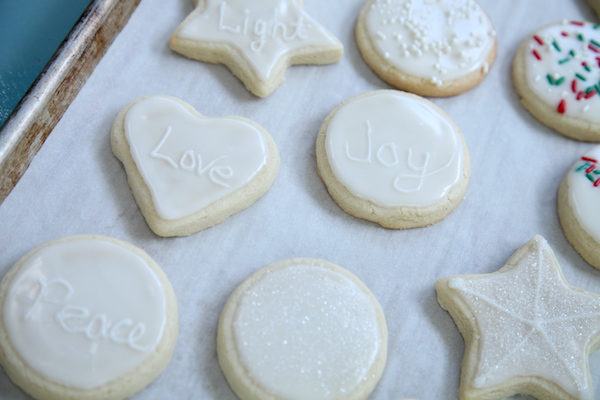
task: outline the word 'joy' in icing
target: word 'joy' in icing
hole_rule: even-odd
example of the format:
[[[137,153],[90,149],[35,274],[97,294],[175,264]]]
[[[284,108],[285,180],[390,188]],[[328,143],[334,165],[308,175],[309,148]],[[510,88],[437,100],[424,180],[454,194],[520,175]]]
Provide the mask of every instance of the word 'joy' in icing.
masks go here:
[[[444,81],[460,78],[479,69],[486,74],[489,69],[487,58],[494,45],[496,35],[488,16],[474,0],[449,0],[439,1],[415,0],[374,0],[366,16],[366,28],[375,46],[386,60],[408,74],[425,78],[438,86],[442,85]]]
[[[328,160],[337,179],[356,196],[384,207],[414,206],[421,207],[438,203],[461,178],[464,155],[460,133],[448,120],[424,100],[397,93],[384,92],[353,100],[341,107],[332,118],[327,129],[326,149]]]
[[[546,26],[535,32],[531,37],[525,61],[528,86],[543,100],[559,113],[600,123],[600,24],[577,21],[564,21],[563,23]]]

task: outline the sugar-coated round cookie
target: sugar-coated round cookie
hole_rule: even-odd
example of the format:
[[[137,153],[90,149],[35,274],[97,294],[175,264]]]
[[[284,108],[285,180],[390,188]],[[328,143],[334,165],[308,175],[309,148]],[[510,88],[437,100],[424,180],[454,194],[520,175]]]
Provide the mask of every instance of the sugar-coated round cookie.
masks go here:
[[[563,230],[567,239],[586,261],[600,270],[600,216],[597,209],[600,204],[600,146],[593,149],[576,161],[566,174],[560,186],[558,194],[558,212]]]
[[[124,165],[129,183],[137,203],[150,228],[159,236],[185,236],[216,225],[232,215],[250,206],[268,191],[276,177],[279,167],[279,154],[273,139],[263,127],[248,119],[234,116],[211,118],[203,116],[182,100],[166,96],[149,96],[134,101],[126,106],[118,115],[113,126],[111,136],[112,151]]]
[[[346,212],[356,217],[370,220],[388,228],[402,229],[431,225],[443,219],[459,205],[466,192],[470,175],[470,163],[469,152],[461,132],[452,120],[440,109],[428,100],[412,94],[393,90],[379,90],[365,93],[346,100],[336,107],[325,119],[318,134],[316,145],[317,171],[335,202]]]
[[[521,102],[528,111],[541,122],[570,138],[585,141],[600,141],[600,24],[587,22],[566,20],[543,26],[526,37],[521,44],[513,60],[513,76],[515,87],[521,98]]]
[[[129,397],[153,381],[166,367],[171,357],[178,335],[178,316],[175,295],[168,279],[157,264],[143,251],[125,242],[102,236],[83,235],[63,238],[45,244],[33,250],[19,260],[5,276],[0,285],[0,363],[12,381],[33,397],[42,400],[72,400],[121,399]]]
[[[367,0],[362,9],[357,20],[355,32],[357,43],[365,61],[382,79],[394,87],[424,96],[450,96],[462,93],[480,84],[488,73],[495,60],[497,49],[496,33],[488,16],[475,0]]]
[[[366,286],[355,276],[343,268],[322,260],[305,258],[297,258],[277,262],[261,269],[245,280],[228,299],[220,318],[217,337],[217,352],[220,366],[231,388],[243,400],[275,399],[284,400],[355,400],[367,398],[378,382],[384,369],[387,355],[387,330],[384,314],[378,302]]]

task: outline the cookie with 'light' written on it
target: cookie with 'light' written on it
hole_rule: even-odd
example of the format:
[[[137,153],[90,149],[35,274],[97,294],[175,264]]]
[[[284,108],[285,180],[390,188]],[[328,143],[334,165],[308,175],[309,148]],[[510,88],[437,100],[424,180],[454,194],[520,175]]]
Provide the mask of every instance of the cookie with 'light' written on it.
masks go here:
[[[600,295],[571,286],[566,281],[551,249],[544,238],[537,236],[519,248],[500,270],[490,274],[453,276],[440,279],[435,283],[439,304],[450,313],[465,341],[465,351],[462,364],[459,396],[460,400],[500,400],[516,394],[528,394],[538,399],[557,400],[593,400],[594,396],[588,361],[589,354],[600,347]]]
[[[566,237],[573,246],[587,262],[596,268],[600,269],[600,219],[597,210],[600,200],[600,145],[588,152],[578,160],[574,164],[569,170],[561,183],[558,193],[558,212],[561,224]]]
[[[521,102],[526,109],[541,122],[562,134],[573,139],[585,141],[600,142],[600,24],[580,21],[566,21],[549,24],[538,29],[524,39],[517,52],[513,61],[513,77],[515,87],[521,98]]]
[[[495,60],[497,49],[496,33],[489,18],[482,8],[473,0],[367,0],[360,13],[356,25],[355,32],[357,43],[365,61],[377,75],[394,87],[424,96],[450,96],[462,93],[480,84],[487,75]]]
[[[334,201],[345,211],[353,216],[375,222],[387,228],[401,229],[418,227],[433,224],[444,218],[460,204],[466,192],[470,175],[470,162],[468,149],[460,130],[444,112],[428,100],[409,93],[391,90],[382,90],[364,93],[344,101],[325,118],[318,135],[316,144],[317,170]]]
[[[177,303],[169,280],[157,264],[143,251],[125,242],[102,236],[83,235],[63,238],[45,244],[33,250],[19,260],[7,273],[0,284],[0,362],[10,379],[30,395],[41,400],[95,400],[99,399],[120,400],[131,396],[154,380],[168,364],[176,343],[178,331]]]
[[[304,11],[300,0],[195,0],[196,8],[182,23],[171,36],[170,45],[173,50],[187,57],[209,63],[218,63],[226,65],[235,76],[241,80],[249,91],[260,97],[265,97],[272,93],[284,80],[286,71],[290,65],[301,64],[329,64],[339,61],[343,54],[343,46],[332,34]]]
[[[151,229],[160,236],[185,236],[216,225],[235,213],[247,208],[267,192],[276,177],[279,166],[279,155],[275,143],[266,130],[256,123],[245,118],[232,116],[217,118],[209,118],[202,115],[182,100],[165,96],[150,96],[132,102],[121,111],[114,122],[111,137],[111,145],[114,154],[124,165],[131,189],[143,215]]]

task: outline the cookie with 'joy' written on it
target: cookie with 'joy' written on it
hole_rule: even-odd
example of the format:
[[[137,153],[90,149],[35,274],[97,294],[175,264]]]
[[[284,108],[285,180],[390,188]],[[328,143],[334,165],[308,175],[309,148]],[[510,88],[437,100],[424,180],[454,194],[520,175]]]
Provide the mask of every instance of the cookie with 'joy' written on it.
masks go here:
[[[470,162],[468,149],[460,130],[444,112],[428,100],[409,93],[391,90],[382,90],[364,93],[344,101],[327,116],[321,127],[316,141],[317,170],[334,201],[346,212],[356,217],[376,222],[385,227],[399,229],[418,227],[433,224],[444,218],[460,204],[466,192],[470,175]]]
[[[516,394],[528,394],[538,399],[555,400],[594,400],[593,387],[587,357],[600,346],[600,295],[568,285],[551,249],[544,238],[536,235],[532,240],[521,246],[500,270],[490,274],[453,276],[440,279],[435,283],[439,304],[450,313],[465,341],[465,351],[462,364],[459,396],[460,400],[500,400]]]
[[[290,400],[361,400],[366,399],[378,382],[383,372],[387,356],[387,330],[385,318],[380,305],[368,288],[355,276],[343,268],[322,260],[305,258],[297,258],[277,262],[261,269],[250,276],[232,293],[221,314],[217,336],[217,352],[220,366],[231,388],[243,400],[271,399]]]
[[[394,87],[424,96],[450,96],[462,93],[480,84],[487,75],[495,60],[497,49],[496,33],[489,18],[475,0],[367,0],[363,7],[357,20],[355,32],[357,42],[364,59],[377,75]]]
[[[286,71],[290,65],[301,64],[329,64],[339,61],[343,54],[343,46],[329,31],[302,10],[302,0],[195,0],[196,8],[183,22],[171,36],[170,45],[173,50],[187,57],[201,61],[226,65],[236,77],[240,79],[249,91],[260,97],[265,97],[272,93],[284,80]]]
[[[597,210],[600,200],[600,145],[588,152],[575,162],[569,170],[561,183],[558,193],[558,212],[561,224],[566,237],[573,246],[587,262],[596,268],[600,269],[600,220]]]
[[[279,166],[279,155],[275,143],[266,130],[256,123],[241,117],[206,118],[182,100],[165,96],[151,96],[131,102],[117,116],[111,134],[112,153],[124,164],[130,186],[142,213],[151,229],[160,236],[185,236],[216,225],[235,213],[247,208],[267,192],[276,177]]]
[[[45,244],[33,250],[19,260],[7,273],[0,284],[0,363],[12,381],[33,397],[42,400],[96,400],[101,399],[120,400],[131,396],[154,380],[167,366],[176,343],[178,331],[177,303],[169,280],[156,263],[143,251],[125,242],[102,236],[83,235],[63,238]]]
[[[565,20],[543,26],[526,37],[518,49],[513,62],[513,76],[515,87],[521,98],[521,103],[538,120],[562,134],[573,139],[585,141],[600,141],[600,24],[588,22]]]

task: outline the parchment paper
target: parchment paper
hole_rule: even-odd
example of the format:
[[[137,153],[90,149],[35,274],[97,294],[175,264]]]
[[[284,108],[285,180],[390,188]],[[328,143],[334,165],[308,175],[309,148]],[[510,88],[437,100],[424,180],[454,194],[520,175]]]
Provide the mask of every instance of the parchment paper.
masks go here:
[[[0,208],[0,274],[4,274],[24,253],[49,240],[76,234],[102,234],[128,241],[149,253],[168,274],[177,295],[180,314],[180,335],[173,359],[163,374],[134,399],[235,399],[218,366],[215,347],[217,321],[225,301],[237,285],[257,269],[276,261],[299,256],[325,259],[346,268],[363,280],[383,306],[389,328],[389,351],[386,369],[371,399],[398,399],[409,397],[425,400],[456,399],[464,342],[450,316],[436,303],[435,279],[450,275],[494,272],[502,266],[515,250],[536,234],[542,234],[550,243],[569,283],[600,294],[600,271],[589,266],[568,243],[559,225],[555,204],[558,185],[572,163],[594,145],[569,140],[541,124],[522,108],[511,83],[510,64],[520,41],[537,26],[563,19],[598,20],[584,0],[480,0],[498,30],[499,56],[485,81],[476,89],[452,98],[433,99],[461,128],[471,153],[472,175],[467,195],[456,211],[435,226],[402,231],[389,230],[346,214],[331,199],[315,171],[314,143],[322,120],[340,101],[367,91],[389,87],[372,72],[362,59],[354,39],[354,23],[364,0],[304,0],[306,11],[341,40],[345,47],[344,60],[329,66],[294,66],[288,70],[285,83],[266,99],[255,98],[224,66],[206,64],[184,58],[168,49],[168,37],[194,7],[189,0],[143,0],[34,160],[30,168]],[[150,231],[133,199],[123,167],[110,151],[109,134],[114,118],[121,108],[138,97],[157,93],[182,98],[206,116],[238,115],[254,120],[266,128],[274,138],[281,153],[281,170],[271,190],[254,205],[214,227],[185,238],[160,238]],[[0,371],[0,398],[21,399],[29,398]],[[589,358],[596,393],[600,393],[600,351]]]

